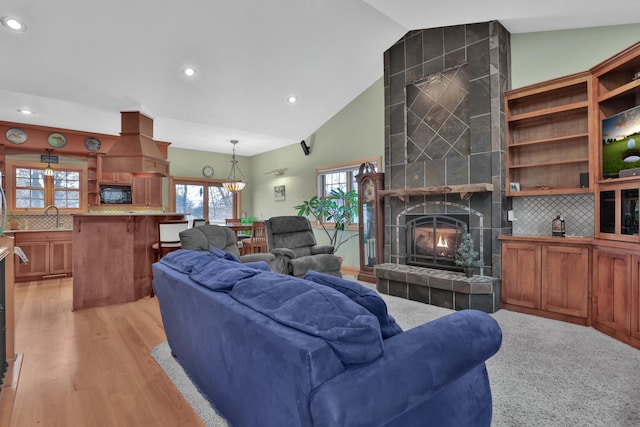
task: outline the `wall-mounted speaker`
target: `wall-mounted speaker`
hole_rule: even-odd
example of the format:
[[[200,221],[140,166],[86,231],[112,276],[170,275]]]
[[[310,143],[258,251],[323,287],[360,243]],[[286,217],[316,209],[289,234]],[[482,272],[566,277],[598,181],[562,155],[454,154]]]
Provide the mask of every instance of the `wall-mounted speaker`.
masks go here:
[[[300,144],[305,155],[309,155],[310,153],[310,148],[303,139],[300,143]]]
[[[580,188],[588,188],[589,186],[589,174],[588,172],[584,172],[579,174],[580,186]]]

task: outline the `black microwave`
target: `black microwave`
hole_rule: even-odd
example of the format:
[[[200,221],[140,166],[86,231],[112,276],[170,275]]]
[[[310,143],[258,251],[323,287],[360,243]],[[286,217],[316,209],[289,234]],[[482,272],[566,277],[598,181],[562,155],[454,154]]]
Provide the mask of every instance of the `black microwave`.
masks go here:
[[[132,186],[100,185],[100,204],[132,204]]]

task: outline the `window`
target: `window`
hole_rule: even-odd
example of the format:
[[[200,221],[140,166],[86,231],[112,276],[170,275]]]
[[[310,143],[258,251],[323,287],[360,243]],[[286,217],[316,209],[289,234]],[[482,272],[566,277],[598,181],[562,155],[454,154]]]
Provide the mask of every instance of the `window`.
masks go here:
[[[373,163],[376,168],[379,163],[379,159],[365,159],[358,161],[324,166],[316,169],[317,179],[317,194],[319,198],[324,198],[331,194],[331,190],[340,189],[346,192],[352,190],[358,191],[358,187],[356,177],[362,163],[369,162]],[[357,224],[357,218],[353,221]]]
[[[13,186],[8,182],[9,197],[11,208],[19,210],[42,209],[49,205],[54,205],[61,209],[72,210],[83,210],[82,197],[84,169],[66,165],[56,165],[53,176],[49,177],[44,175],[44,165],[23,163],[11,165]]]
[[[208,220],[210,224],[216,224],[225,225],[225,218],[238,218],[239,207],[238,203],[239,199],[238,194],[231,193],[223,188],[220,182],[216,182],[193,179],[173,179],[173,187],[176,212],[189,213],[188,218],[204,218]]]

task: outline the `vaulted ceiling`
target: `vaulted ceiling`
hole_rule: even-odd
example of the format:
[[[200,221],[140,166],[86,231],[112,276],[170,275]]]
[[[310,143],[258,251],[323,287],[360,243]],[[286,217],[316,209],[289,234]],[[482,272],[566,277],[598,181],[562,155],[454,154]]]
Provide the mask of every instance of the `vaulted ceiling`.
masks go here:
[[[230,153],[230,139],[239,139],[238,154],[252,155],[296,143],[309,135],[383,75],[382,53],[409,30],[495,20],[499,20],[511,33],[518,33],[633,23],[638,21],[636,0],[535,0],[459,0],[452,2],[425,0],[188,0],[184,1],[136,0],[83,1],[79,0],[4,0],[0,6],[0,16],[13,16],[24,20],[28,31],[16,32],[0,27],[0,51],[4,57],[0,69],[0,120],[82,130],[99,133],[118,134],[120,130],[120,111],[141,111],[154,118],[154,139],[172,142],[173,147]],[[197,71],[191,79],[180,72],[188,65]],[[18,112],[20,108],[30,108],[36,113],[25,117]],[[297,103],[288,103],[289,96],[297,96]]]

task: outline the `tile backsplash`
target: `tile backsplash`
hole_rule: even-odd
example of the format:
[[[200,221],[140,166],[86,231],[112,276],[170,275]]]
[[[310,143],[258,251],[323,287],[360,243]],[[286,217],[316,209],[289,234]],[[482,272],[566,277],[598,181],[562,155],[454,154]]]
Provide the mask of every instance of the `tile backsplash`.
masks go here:
[[[558,213],[564,218],[567,236],[576,236],[593,237],[595,228],[595,203],[593,194],[576,194],[571,195],[536,196],[526,197],[512,197],[512,206],[515,219],[512,223],[512,235],[551,236],[551,223]]]

